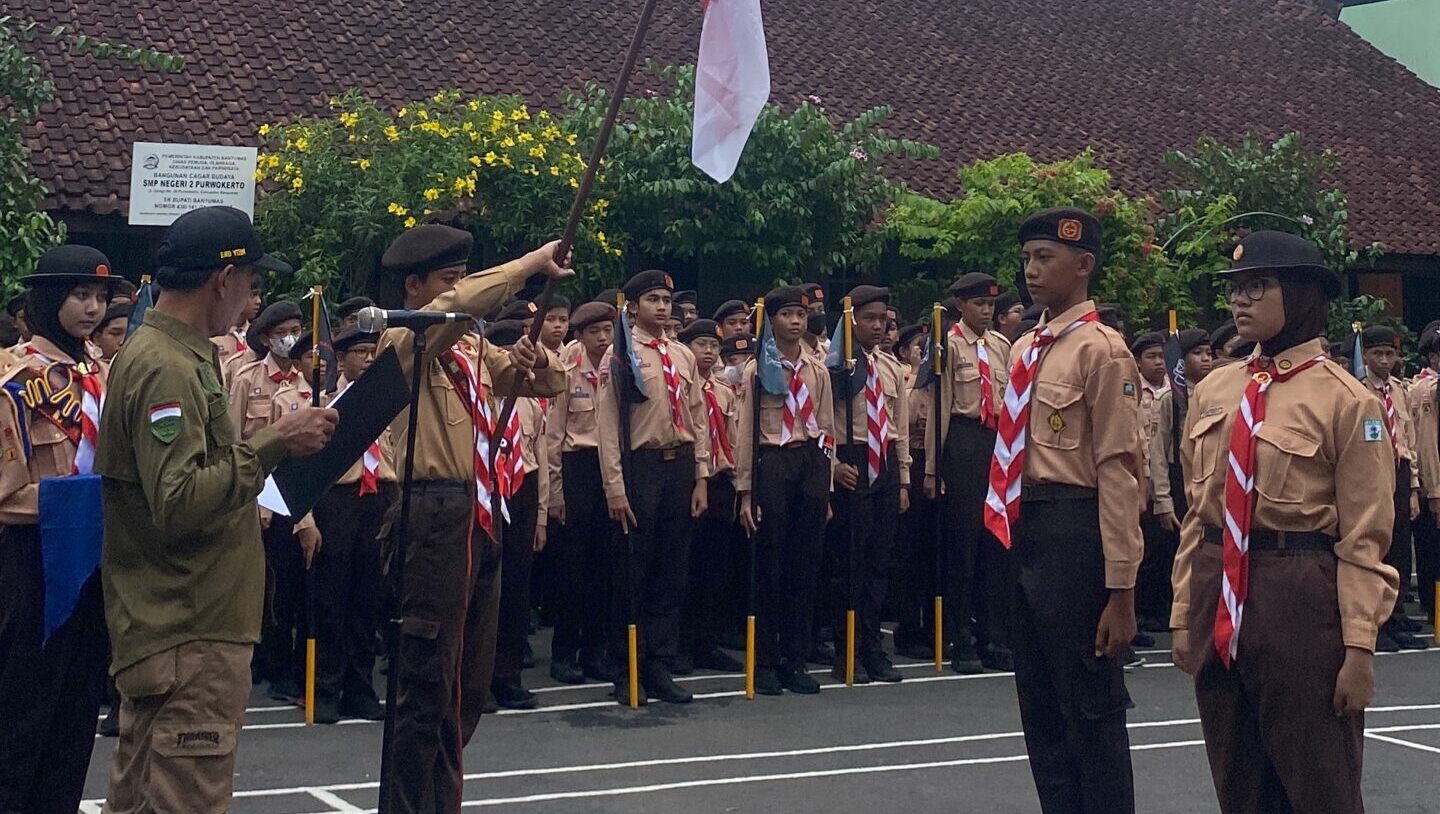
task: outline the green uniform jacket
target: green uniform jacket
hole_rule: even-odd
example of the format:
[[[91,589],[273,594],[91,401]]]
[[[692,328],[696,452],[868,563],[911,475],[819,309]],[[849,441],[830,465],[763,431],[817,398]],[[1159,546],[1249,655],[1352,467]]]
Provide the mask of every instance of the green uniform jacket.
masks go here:
[[[112,651],[111,674],[154,654],[197,639],[251,644],[259,639],[265,579],[263,550],[256,501],[267,475],[286,455],[276,429],[269,427],[240,443],[229,412],[227,393],[218,380],[216,350],[207,337],[181,322],[152,309],[117,357],[111,371],[99,432],[95,472],[102,475],[105,529],[101,571]]]

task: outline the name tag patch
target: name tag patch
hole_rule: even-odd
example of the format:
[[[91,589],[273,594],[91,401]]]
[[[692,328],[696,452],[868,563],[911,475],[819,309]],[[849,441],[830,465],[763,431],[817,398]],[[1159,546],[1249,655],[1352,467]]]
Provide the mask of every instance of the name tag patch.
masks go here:
[[[1364,421],[1363,429],[1365,441],[1370,442],[1380,441],[1384,436],[1384,426],[1382,421],[1378,419],[1368,419]]]

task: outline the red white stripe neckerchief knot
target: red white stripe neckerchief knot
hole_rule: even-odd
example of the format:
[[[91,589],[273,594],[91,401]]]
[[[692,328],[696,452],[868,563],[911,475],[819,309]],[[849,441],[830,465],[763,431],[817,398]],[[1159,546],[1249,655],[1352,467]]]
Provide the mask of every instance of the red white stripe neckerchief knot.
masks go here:
[[[1398,459],[1398,442],[1395,407],[1392,397],[1392,385],[1388,379],[1380,385],[1380,392],[1384,409],[1384,417],[1386,430],[1394,452]]]
[[[271,380],[278,384],[287,384],[292,383],[298,378],[298,374],[293,368],[289,371],[276,371],[270,375]]]
[[[476,485],[476,521],[492,540],[496,538],[492,505],[493,494],[492,490],[493,480],[490,468],[490,446],[494,428],[485,388],[474,366],[467,357],[459,343],[448,352],[447,373],[454,369],[458,395],[467,402],[474,430],[474,474]]]
[[[713,382],[707,380],[703,387],[707,408],[707,414],[712,452],[721,462],[734,466],[735,459],[728,433],[727,418],[714,391],[715,387]]]
[[[64,370],[68,380],[63,390],[67,390],[70,381],[75,381],[81,391],[80,408],[78,419],[79,431],[71,474],[92,474],[98,438],[98,427],[104,402],[104,389],[95,363],[88,361],[70,363],[53,360],[28,343],[25,348],[25,353],[36,357],[46,363],[47,368],[43,375],[48,376],[49,370],[58,367]]]
[[[995,408],[991,365],[985,340],[985,336],[982,331],[975,342],[978,364],[980,393],[979,418],[982,425],[994,430],[998,423],[998,416]],[[951,329],[951,334],[964,339],[962,324],[957,322]]]
[[[803,364],[803,360],[790,361],[784,358],[780,358],[780,364],[789,374],[789,381],[782,412],[782,421],[780,445],[788,444],[794,437],[797,418],[801,421],[807,432],[818,439],[820,433],[814,413],[814,407],[806,384],[800,373]]]
[[[1063,337],[1086,324],[1100,321],[1098,311],[1090,311],[1079,317],[1057,335],[1048,323],[1038,330],[1033,340],[1012,366],[1000,415],[983,514],[985,527],[1008,549],[1011,545],[1011,528],[1020,516],[1020,496],[1023,477],[1033,383],[1041,360],[1047,348]]]
[[[678,430],[685,430],[686,426],[679,377],[668,349],[669,341],[661,338],[655,338],[650,340],[645,344],[656,351],[659,356],[671,410],[672,421]]]
[[[877,353],[870,353],[868,359],[865,389],[867,429],[867,472],[871,485],[878,480],[885,467],[888,458],[890,443],[890,425],[888,409],[884,392],[879,382]]]
[[[509,503],[522,485],[525,474],[525,461],[521,445],[522,437],[522,429],[519,407],[511,412],[503,434],[502,450],[509,450],[500,455],[496,465],[497,488],[501,497],[501,512],[506,523],[511,522]]]
[[[1416,380],[1425,380],[1435,378],[1439,375],[1436,371],[1428,367],[1424,367],[1416,376]]]
[[[362,469],[359,484],[358,495],[363,496],[378,493],[379,476],[378,476],[381,457],[381,448],[378,440],[371,443],[362,456]]]
[[[1277,368],[1270,357],[1258,356],[1250,360],[1247,366],[1251,376],[1244,392],[1232,427],[1225,481],[1221,596],[1217,605],[1213,643],[1222,663],[1228,669],[1237,654],[1245,600],[1248,593],[1249,542],[1254,506],[1255,444],[1265,419],[1267,392],[1273,383],[1286,381],[1326,358],[1318,355],[1283,372]]]
[[[242,353],[249,349],[245,339],[245,332],[238,328],[232,328],[231,335],[236,339],[236,353]]]

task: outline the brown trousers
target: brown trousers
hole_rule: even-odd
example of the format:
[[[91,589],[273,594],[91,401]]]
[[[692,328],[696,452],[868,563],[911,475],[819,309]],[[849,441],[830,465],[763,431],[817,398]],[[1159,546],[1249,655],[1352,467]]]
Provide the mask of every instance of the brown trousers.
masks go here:
[[[191,812],[195,814],[220,814],[230,808],[237,740],[250,690],[252,645],[203,640],[189,642],[149,657],[120,671],[114,679],[121,698],[121,728],[105,810],[109,814],[149,814],[153,812]]]
[[[1221,809],[1226,814],[1362,814],[1361,783],[1364,716],[1335,717],[1332,706],[1336,679],[1344,657],[1337,596],[1335,556],[1325,551],[1251,551],[1249,585],[1236,660],[1227,671],[1213,647],[1213,629],[1222,568],[1222,546],[1204,542],[1196,556],[1189,624],[1193,647],[1207,655],[1194,683],[1206,746]]]

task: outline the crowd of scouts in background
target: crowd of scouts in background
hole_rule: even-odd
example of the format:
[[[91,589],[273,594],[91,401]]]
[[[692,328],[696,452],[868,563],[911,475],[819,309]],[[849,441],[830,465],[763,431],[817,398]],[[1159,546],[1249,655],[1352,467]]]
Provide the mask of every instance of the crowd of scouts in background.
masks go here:
[[[757,620],[756,693],[819,693],[809,665],[827,666],[843,682],[846,610],[856,614],[856,683],[902,681],[891,657],[934,659],[936,595],[944,598],[942,655],[954,672],[1016,671],[1032,767],[1045,811],[1133,810],[1122,667],[1140,664],[1151,633],[1177,630],[1176,663],[1196,674],[1221,803],[1289,796],[1296,810],[1358,811],[1358,801],[1359,729],[1298,738],[1332,758],[1297,767],[1244,710],[1288,686],[1269,671],[1242,687],[1210,674],[1233,666],[1244,588],[1191,597],[1192,584],[1218,584],[1231,565],[1226,456],[1241,394],[1263,406],[1269,373],[1250,373],[1262,358],[1280,382],[1315,364],[1354,371],[1349,385],[1313,384],[1303,410],[1281,386],[1250,446],[1260,465],[1242,532],[1258,555],[1285,545],[1288,511],[1304,519],[1290,546],[1334,550],[1328,602],[1344,630],[1344,646],[1295,660],[1334,678],[1345,649],[1423,649],[1422,624],[1404,612],[1413,595],[1432,618],[1440,557],[1436,391],[1440,327],[1427,326],[1417,347],[1424,367],[1404,376],[1400,335],[1381,326],[1330,344],[1313,315],[1336,293],[1312,246],[1287,236],[1258,232],[1235,250],[1231,302],[1284,301],[1276,340],[1243,337],[1260,319],[1130,337],[1119,309],[1089,301],[1085,288],[1101,257],[1099,222],[1079,209],[1036,214],[1020,233],[1032,307],[980,270],[959,277],[942,306],[943,364],[935,375],[932,313],[900,315],[887,289],[863,284],[848,291],[856,373],[840,377],[839,297],[817,284],[778,287],[754,302],[728,300],[702,318],[695,291],[676,291],[668,274],[647,270],[583,303],[555,296],[545,311],[512,296],[519,282],[467,288],[470,235],[444,226],[421,226],[396,241],[382,263],[406,289],[405,306],[484,311],[449,344],[470,354],[441,357],[433,387],[481,393],[463,412],[441,405],[421,418],[471,436],[475,422],[493,422],[512,370],[527,372],[511,425],[480,434],[518,438],[518,453],[476,484],[501,490],[501,518],[481,507],[476,537],[501,541],[481,558],[458,630],[410,631],[440,648],[463,641],[465,665],[444,667],[444,682],[462,687],[465,741],[482,710],[535,708],[523,671],[542,662],[557,683],[613,682],[616,701],[628,703],[625,622],[637,623],[642,698],[685,704],[693,695],[672,679],[699,670],[740,673],[746,615]],[[387,602],[385,535],[398,490],[397,440],[388,430],[303,519],[260,510],[267,570],[263,628],[251,671],[273,699],[299,703],[306,635],[318,640],[316,723],[383,718],[373,675]],[[35,732],[92,726],[56,707],[62,692],[25,668],[39,663],[35,483],[68,472],[90,436],[5,399],[0,491],[5,591],[3,687],[5,788],[22,794],[44,761],[72,767],[57,785],[83,783],[84,766],[33,747]],[[241,319],[215,342],[233,421],[241,441],[309,401],[316,365],[331,397],[362,376],[390,339],[358,328],[364,296],[339,304],[330,346],[316,350],[298,302],[263,303],[258,283]],[[91,248],[54,249],[7,308],[18,333],[0,355],[0,382],[38,373],[60,392],[103,373],[125,340],[134,286],[93,271],[109,262]],[[1392,449],[1396,481],[1388,554],[1350,506],[1367,501],[1336,489],[1338,475],[1389,484],[1365,458],[1346,471],[1347,443]],[[1317,422],[1358,387],[1374,398],[1350,406],[1364,437],[1335,438],[1348,424],[1309,431],[1276,417],[1290,408]],[[65,663],[103,674],[107,643],[92,630],[45,646],[68,648]],[[1256,561],[1248,590],[1299,590],[1304,578],[1274,577]],[[1268,647],[1278,638],[1262,604],[1247,619]],[[541,624],[554,627],[547,659],[534,656],[530,638]],[[1240,773],[1228,751],[1254,748],[1268,757]],[[1313,723],[1312,711],[1276,716],[1282,727]],[[1332,684],[1337,712],[1364,709]],[[97,585],[77,612],[101,618]],[[119,731],[113,685],[103,735]],[[1352,534],[1371,535],[1358,556],[1342,551]],[[1235,378],[1217,400],[1202,381]],[[441,560],[409,579],[444,579]],[[1378,601],[1387,611],[1367,629],[1366,609]],[[424,758],[458,771],[458,754]],[[417,530],[413,551],[444,529]],[[317,611],[307,631],[306,591]],[[538,349],[525,335],[541,320]],[[412,712],[427,701],[401,694]],[[881,620],[895,622],[888,648]]]

